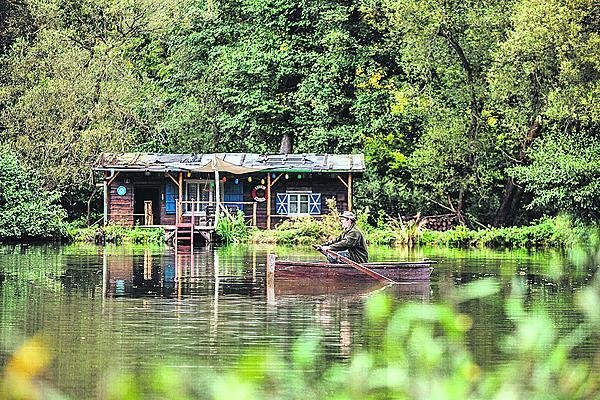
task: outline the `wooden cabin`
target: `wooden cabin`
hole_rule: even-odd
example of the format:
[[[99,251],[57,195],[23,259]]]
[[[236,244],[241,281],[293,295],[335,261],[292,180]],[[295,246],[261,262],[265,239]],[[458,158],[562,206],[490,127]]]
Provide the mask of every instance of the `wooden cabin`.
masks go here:
[[[93,169],[103,173],[104,205],[104,224],[115,223],[130,226],[158,226],[177,231],[177,227],[190,226],[193,231],[204,233],[205,238],[210,239],[219,218],[233,215],[240,210],[249,224],[263,228],[269,229],[289,218],[301,216],[318,217],[329,212],[325,199],[334,198],[339,211],[352,209],[353,180],[362,175],[365,169],[363,154],[342,155],[320,154],[289,154],[267,155],[244,153],[195,154],[116,153],[102,153]]]

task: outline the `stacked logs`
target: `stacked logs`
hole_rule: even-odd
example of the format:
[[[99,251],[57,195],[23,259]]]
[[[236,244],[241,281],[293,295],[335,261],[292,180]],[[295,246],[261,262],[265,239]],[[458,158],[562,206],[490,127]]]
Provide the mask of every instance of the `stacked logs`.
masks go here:
[[[414,216],[405,216],[401,217],[404,224],[417,223],[423,228],[439,231],[445,231],[453,228],[459,224],[456,214],[443,214],[427,216],[421,216],[418,214]]]

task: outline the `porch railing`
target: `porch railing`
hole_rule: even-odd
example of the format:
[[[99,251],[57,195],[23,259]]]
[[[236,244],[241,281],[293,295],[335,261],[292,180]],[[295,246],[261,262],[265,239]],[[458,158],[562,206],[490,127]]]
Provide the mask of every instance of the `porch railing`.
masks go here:
[[[193,224],[191,225],[208,225],[214,218],[214,202],[204,201],[191,201],[185,200],[185,201],[176,201],[176,207],[177,223],[183,223],[187,220]]]
[[[190,222],[193,220],[194,225],[208,225],[215,220],[216,203],[208,201],[176,201],[176,219],[179,223]],[[231,218],[235,217],[237,210],[243,210],[245,221],[250,222],[252,226],[257,226],[257,202],[228,201],[219,203],[220,213],[225,216]],[[151,212],[151,208],[147,205],[143,213],[112,213],[108,214],[109,220],[115,223],[128,223],[129,221],[143,225],[152,225],[154,217]],[[248,212],[251,207],[251,213]]]
[[[197,201],[186,200],[182,201],[177,201],[176,211],[178,221],[182,223],[186,220],[190,221],[194,218],[194,225],[198,225],[207,224],[215,220],[215,215],[217,204],[213,201]],[[245,220],[251,221],[252,226],[256,226],[257,222],[257,202],[228,201],[230,202],[219,202],[219,212],[230,218],[234,217],[237,210],[243,210]],[[252,212],[249,216],[246,212],[246,206],[251,206]]]

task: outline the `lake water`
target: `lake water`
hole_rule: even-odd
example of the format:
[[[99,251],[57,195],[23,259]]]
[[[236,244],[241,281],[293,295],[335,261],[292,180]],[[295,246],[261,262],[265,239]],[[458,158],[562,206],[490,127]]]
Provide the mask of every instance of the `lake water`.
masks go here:
[[[53,387],[72,398],[96,398],[97,386],[108,371],[128,369],[142,374],[157,365],[171,365],[189,369],[226,369],[235,364],[240,354],[255,346],[267,346],[284,358],[289,357],[294,340],[305,332],[318,330],[323,337],[320,359],[323,364],[347,360],[354,350],[364,346],[370,326],[364,315],[365,300],[376,292],[387,291],[401,302],[413,301],[431,303],[440,301],[455,288],[468,282],[486,277],[496,277],[502,290],[488,298],[470,301],[460,305],[460,310],[472,317],[473,323],[468,339],[476,361],[484,367],[503,363],[499,338],[514,328],[504,313],[504,301],[515,279],[524,284],[526,305],[534,310],[536,304],[546,305],[560,332],[567,332],[582,320],[574,305],[574,294],[590,281],[597,268],[595,256],[581,250],[564,253],[553,251],[542,252],[433,249],[405,249],[371,248],[371,260],[419,260],[425,257],[438,261],[430,282],[382,288],[378,284],[356,286],[350,283],[323,286],[318,283],[276,282],[273,288],[266,283],[265,268],[267,253],[274,252],[283,258],[313,260],[322,257],[310,249],[239,246],[197,249],[193,256],[164,247],[71,245],[67,246],[0,246],[0,364],[5,365],[11,354],[25,339],[42,332],[49,337],[54,358],[47,379]],[[600,343],[590,342],[577,350],[582,356],[600,350]]]

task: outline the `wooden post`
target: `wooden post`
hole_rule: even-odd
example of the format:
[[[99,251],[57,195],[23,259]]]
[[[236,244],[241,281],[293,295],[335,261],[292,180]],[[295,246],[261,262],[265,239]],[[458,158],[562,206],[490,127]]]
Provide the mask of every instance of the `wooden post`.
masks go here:
[[[252,226],[256,227],[257,221],[257,203],[255,202],[253,202],[252,219]]]
[[[144,213],[145,225],[153,225],[153,216],[152,205],[152,201],[146,200],[148,201],[144,201]]]
[[[217,170],[215,165],[214,177],[215,183],[215,193],[216,197],[215,202],[215,208],[214,227],[216,228],[219,218],[221,204],[220,206],[220,190],[219,173],[218,168]]]
[[[103,278],[102,287],[103,305],[104,307],[104,300],[106,299],[108,287],[109,286],[108,282],[109,278],[108,273],[108,254],[107,247],[103,245],[103,260],[102,258],[103,266]]]
[[[271,180],[271,176],[268,172],[267,175],[267,194],[266,192],[267,200],[266,202],[267,206],[267,229],[270,229],[271,225],[271,187],[285,174],[281,173],[275,178],[276,179]]]
[[[276,256],[275,254],[268,254],[267,263],[267,304],[275,304],[275,295],[274,284],[275,286],[274,280]]]
[[[349,172],[348,177],[348,186],[347,184],[348,190],[348,210],[351,211],[352,211],[352,174],[353,173]]]
[[[178,202],[179,206],[177,210],[176,211],[176,225],[182,222],[181,217],[182,219],[182,212],[183,190],[183,173],[179,172],[178,176],[179,188],[178,193],[178,197],[179,201]]]
[[[267,194],[266,192],[267,198],[266,204],[267,208],[267,229],[270,230],[271,228],[271,177],[270,173],[267,173]]]
[[[108,222],[108,195],[109,197],[108,188],[107,175],[105,171],[104,175],[103,184],[103,222],[104,226],[106,226]]]

